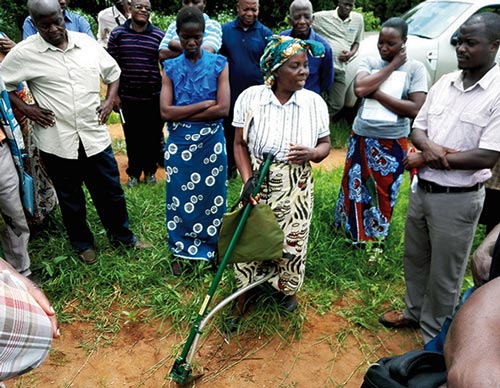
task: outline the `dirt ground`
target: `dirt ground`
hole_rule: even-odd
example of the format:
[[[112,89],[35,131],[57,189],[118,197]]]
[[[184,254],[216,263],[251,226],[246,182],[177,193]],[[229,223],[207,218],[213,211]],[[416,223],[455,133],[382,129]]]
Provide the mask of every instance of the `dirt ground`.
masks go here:
[[[195,387],[237,388],[272,387],[292,388],[359,387],[369,364],[384,356],[403,353],[421,346],[419,332],[410,329],[389,331],[381,327],[377,333],[350,324],[336,313],[349,306],[349,300],[334,301],[333,311],[322,315],[307,311],[301,306],[299,313],[306,317],[301,337],[285,341],[277,337],[257,337],[251,334],[227,336],[218,330],[212,330],[210,335],[201,337],[193,365],[203,371],[203,376],[190,386]],[[53,348],[48,358],[40,368],[12,382],[7,382],[7,387],[75,387],[79,388],[138,387],[156,388],[177,386],[168,377],[175,355],[179,354],[188,332],[180,336],[170,332],[168,327],[157,322],[147,324],[133,323],[123,326],[119,332],[113,335],[112,344],[89,350],[81,345],[89,341],[96,341],[99,334],[87,323],[77,322],[61,326],[62,337],[53,343]],[[326,168],[344,164],[345,152],[334,150],[321,167]],[[122,181],[126,181],[126,156],[118,155]],[[119,125],[113,125],[110,129],[113,137],[121,137],[123,133]],[[159,170],[158,179],[164,179],[164,170]]]

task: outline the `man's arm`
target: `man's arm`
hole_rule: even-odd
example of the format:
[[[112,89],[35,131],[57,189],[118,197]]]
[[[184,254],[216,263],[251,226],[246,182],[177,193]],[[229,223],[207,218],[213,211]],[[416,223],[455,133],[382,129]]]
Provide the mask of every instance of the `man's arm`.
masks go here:
[[[27,104],[20,98],[19,98],[15,92],[9,92],[9,98],[13,106],[15,107],[27,117],[35,122],[44,128],[55,125],[55,114],[50,110],[44,108],[40,108],[36,102],[33,104]]]
[[[117,101],[118,97],[119,79],[118,79],[108,84],[107,85],[107,91],[105,100],[102,101],[100,106],[98,109],[98,118],[99,124],[105,124],[114,106]]]
[[[445,342],[444,355],[448,373],[447,382],[447,388],[493,387],[497,387],[500,380],[500,337],[498,329],[500,322],[500,310],[497,302],[500,296],[500,277],[487,283],[474,292],[458,311],[452,323]]]
[[[494,248],[500,233],[500,224],[498,224],[485,238],[474,252],[471,261],[471,270],[474,281],[474,284],[477,288],[483,285],[490,279],[490,273]]]

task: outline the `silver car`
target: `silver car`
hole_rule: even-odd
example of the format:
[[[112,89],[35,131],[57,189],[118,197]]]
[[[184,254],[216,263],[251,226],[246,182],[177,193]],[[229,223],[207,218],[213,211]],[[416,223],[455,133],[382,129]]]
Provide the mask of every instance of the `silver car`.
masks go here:
[[[448,73],[457,69],[455,46],[459,28],[465,21],[475,13],[488,11],[500,14],[500,1],[474,0],[427,0],[417,5],[402,16],[408,23],[408,39],[406,45],[408,56],[423,63],[427,72],[428,85],[430,86],[440,78],[443,74]],[[354,77],[356,73],[360,59],[369,56],[379,56],[377,47],[378,33],[371,34],[361,42],[358,54],[349,64],[346,74],[347,79],[351,79],[351,83],[348,89],[345,103],[345,107],[354,107],[357,100],[353,90]]]

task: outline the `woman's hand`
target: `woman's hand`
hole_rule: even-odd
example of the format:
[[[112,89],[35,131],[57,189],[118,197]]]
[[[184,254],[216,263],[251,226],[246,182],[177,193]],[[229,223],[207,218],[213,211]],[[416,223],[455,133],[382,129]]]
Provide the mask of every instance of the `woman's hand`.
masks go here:
[[[405,63],[406,63],[407,59],[406,46],[403,44],[400,50],[393,58],[391,62],[391,65],[393,65],[395,70],[396,69],[399,68],[399,67]]]
[[[240,202],[244,205],[249,202],[253,205],[255,205],[259,202],[260,198],[260,194],[257,194],[255,197],[252,195],[254,191],[257,184],[257,179],[255,176],[251,176],[245,183],[242,192],[240,196]]]
[[[420,151],[419,153],[413,152],[414,153],[409,153],[403,160],[403,164],[405,169],[407,170],[411,170],[415,168],[420,168],[425,166],[425,160],[422,153]]]
[[[312,160],[314,157],[314,148],[304,146],[300,145],[290,144],[290,150],[286,156],[289,163],[296,164],[302,164]]]

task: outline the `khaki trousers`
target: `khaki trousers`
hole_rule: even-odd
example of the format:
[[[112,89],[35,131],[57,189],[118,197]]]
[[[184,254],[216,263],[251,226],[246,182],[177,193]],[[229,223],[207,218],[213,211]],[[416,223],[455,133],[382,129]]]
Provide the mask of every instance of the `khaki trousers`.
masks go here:
[[[404,269],[406,288],[404,316],[419,322],[425,344],[438,334],[446,318],[453,315],[460,295],[461,287],[476,228],[483,204],[485,195],[484,187],[477,191],[458,193],[426,193],[419,186],[416,193],[411,193],[405,228]]]

